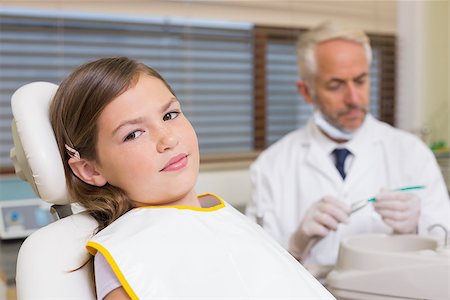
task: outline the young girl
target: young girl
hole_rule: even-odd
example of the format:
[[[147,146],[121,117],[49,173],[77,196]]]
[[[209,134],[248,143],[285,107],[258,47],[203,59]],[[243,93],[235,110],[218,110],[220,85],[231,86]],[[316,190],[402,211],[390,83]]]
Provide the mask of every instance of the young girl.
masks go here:
[[[50,108],[50,117],[64,165],[69,192],[99,224],[98,231],[87,244],[88,249],[94,256],[94,271],[98,299],[231,299],[332,299],[331,295],[293,258],[255,225],[216,195],[196,195],[195,187],[199,166],[199,154],[197,138],[194,129],[182,113],[179,101],[166,81],[153,69],[124,57],[102,59],[80,66],[60,85]]]

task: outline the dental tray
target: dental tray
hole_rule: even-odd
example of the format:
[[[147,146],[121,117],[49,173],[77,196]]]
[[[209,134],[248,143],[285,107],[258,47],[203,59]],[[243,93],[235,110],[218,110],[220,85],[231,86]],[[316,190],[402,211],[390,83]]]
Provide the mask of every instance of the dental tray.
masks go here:
[[[343,240],[341,243],[336,266],[328,275],[326,279],[326,286],[335,297],[341,300],[356,299],[360,300],[417,299],[450,299],[450,249],[439,245],[438,240],[428,237],[413,235],[374,235],[354,236]]]

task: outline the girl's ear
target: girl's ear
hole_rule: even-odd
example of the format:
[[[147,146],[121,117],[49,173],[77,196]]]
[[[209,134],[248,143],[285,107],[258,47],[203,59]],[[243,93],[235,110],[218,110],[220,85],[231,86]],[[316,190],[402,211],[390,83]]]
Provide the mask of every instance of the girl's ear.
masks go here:
[[[94,163],[86,159],[82,158],[77,158],[71,157],[68,162],[69,165],[75,175],[80,179],[86,183],[91,185],[100,187],[105,185],[107,182],[106,178],[102,174],[98,172]]]
[[[305,101],[309,103],[313,103],[312,97],[311,95],[310,88],[307,83],[303,80],[298,80],[296,84],[299,92],[303,97]]]

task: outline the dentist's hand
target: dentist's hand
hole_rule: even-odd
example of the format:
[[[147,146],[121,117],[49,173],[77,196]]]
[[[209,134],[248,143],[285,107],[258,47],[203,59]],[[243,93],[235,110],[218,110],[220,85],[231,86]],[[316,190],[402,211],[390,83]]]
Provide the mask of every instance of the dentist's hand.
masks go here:
[[[310,207],[301,224],[298,231],[301,231],[306,237],[325,237],[331,230],[335,231],[339,223],[344,223],[348,222],[350,210],[350,206],[344,202],[331,196],[324,196],[321,200]]]
[[[382,216],[384,222],[389,225],[393,229],[395,233],[405,234],[410,233],[416,233],[420,214],[420,200],[418,196],[412,193],[401,191],[390,191],[382,190],[379,195],[376,196],[376,201],[373,202],[374,209]]]
[[[319,201],[311,206],[305,215],[303,220],[297,230],[290,239],[289,252],[295,257],[300,260],[302,260],[307,256],[310,249],[317,240],[327,235],[331,231],[335,231],[340,223],[347,223],[348,221],[350,210],[350,205],[331,196],[325,196]]]

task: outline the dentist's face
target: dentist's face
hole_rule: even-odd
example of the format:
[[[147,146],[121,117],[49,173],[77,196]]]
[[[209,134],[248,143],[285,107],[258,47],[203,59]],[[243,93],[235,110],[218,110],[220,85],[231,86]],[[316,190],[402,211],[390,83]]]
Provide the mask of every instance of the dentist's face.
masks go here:
[[[101,113],[98,122],[98,135],[97,152],[98,156],[97,169],[111,185],[118,187],[125,191],[134,206],[157,205],[190,205],[189,201],[196,198],[194,189],[199,167],[199,154],[197,137],[193,128],[182,112],[178,101],[161,80],[142,74],[136,84],[108,104]]]
[[[361,126],[368,110],[369,102],[369,67],[363,46],[354,42],[339,39],[335,39],[318,44],[316,47],[317,74],[314,79],[315,87],[315,92],[309,100],[319,109],[328,121],[336,127],[346,131],[352,132]]]

